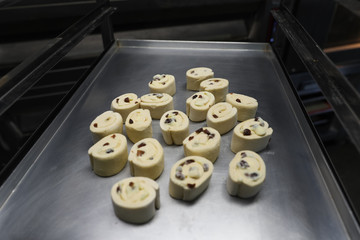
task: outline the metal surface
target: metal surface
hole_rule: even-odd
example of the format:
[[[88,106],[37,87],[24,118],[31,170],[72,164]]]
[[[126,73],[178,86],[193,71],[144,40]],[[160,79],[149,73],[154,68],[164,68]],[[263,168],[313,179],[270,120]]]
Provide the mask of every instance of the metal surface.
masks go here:
[[[186,239],[276,239],[280,238],[295,239],[348,239],[349,235],[339,214],[338,207],[333,200],[341,196],[317,144],[288,85],[287,79],[268,44],[230,43],[131,41],[121,41],[118,46],[111,49],[80,88],[0,190],[0,230],[2,239],[119,239],[127,238]],[[177,92],[174,97],[174,108],[185,112],[185,99],[194,93],[186,89],[185,71],[193,66],[206,66],[213,69],[216,77],[228,78],[230,91],[241,93],[257,98],[259,104],[258,115],[270,123],[275,132],[268,147],[259,153],[264,160],[267,168],[266,182],[258,195],[250,199],[240,199],[229,196],[225,187],[229,163],[234,156],[230,149],[232,131],[222,136],[220,156],[214,165],[215,169],[209,187],[196,201],[189,203],[173,199],[168,194],[169,171],[173,164],[184,156],[182,146],[167,146],[162,139],[158,120],[153,120],[154,137],[164,146],[165,168],[159,179],[161,207],[152,220],[144,225],[127,224],[118,219],[113,212],[110,196],[110,188],[116,182],[131,175],[128,164],[118,175],[106,178],[96,176],[91,170],[87,150],[92,145],[89,124],[99,114],[109,109],[112,99],[124,93],[133,92],[140,96],[148,92],[147,84],[156,73],[170,73],[176,77]],[[206,124],[190,122],[190,132]],[[344,202],[341,211],[349,211]],[[128,150],[134,144],[128,141]],[[334,191],[329,192],[329,183]]]
[[[292,15],[289,11],[284,8],[270,11],[271,12],[291,44],[294,49],[309,72],[322,90],[322,92],[334,110],[334,111],[346,132],[356,148],[360,153],[360,94],[348,80],[341,73],[331,61]]]

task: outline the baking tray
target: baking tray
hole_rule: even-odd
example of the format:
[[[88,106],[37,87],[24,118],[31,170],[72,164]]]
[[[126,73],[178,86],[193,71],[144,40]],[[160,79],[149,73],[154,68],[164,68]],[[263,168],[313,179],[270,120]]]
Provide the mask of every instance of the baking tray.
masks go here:
[[[268,43],[227,43],[123,40],[117,42],[107,53],[2,187],[0,191],[0,225],[1,239],[138,239],[142,238],[159,239],[279,239],[346,239],[355,236],[349,225],[358,229],[329,169],[310,128],[293,94],[280,65]],[[214,172],[208,188],[197,200],[189,203],[171,198],[168,193],[169,173],[173,164],[184,156],[182,146],[167,146],[162,138],[158,120],[153,120],[153,136],[164,146],[165,168],[159,179],[161,207],[150,222],[140,225],[128,224],[118,219],[113,212],[109,189],[115,182],[130,176],[129,164],[117,175],[105,178],[97,176],[92,172],[87,151],[92,144],[89,125],[96,116],[109,109],[112,100],[121,94],[133,92],[140,96],[149,92],[147,84],[157,72],[175,75],[177,92],[174,98],[174,108],[185,112],[185,100],[195,92],[186,90],[185,72],[191,67],[205,66],[213,69],[216,77],[229,79],[229,91],[248,95],[257,99],[259,103],[257,115],[268,121],[275,132],[268,147],[259,153],[264,160],[267,168],[267,178],[259,194],[249,199],[241,199],[229,196],[225,187],[229,163],[235,155],[230,150],[232,131],[222,136],[220,155],[214,166]],[[190,122],[190,133],[207,124],[204,122],[196,123]],[[134,145],[128,140],[128,150]]]

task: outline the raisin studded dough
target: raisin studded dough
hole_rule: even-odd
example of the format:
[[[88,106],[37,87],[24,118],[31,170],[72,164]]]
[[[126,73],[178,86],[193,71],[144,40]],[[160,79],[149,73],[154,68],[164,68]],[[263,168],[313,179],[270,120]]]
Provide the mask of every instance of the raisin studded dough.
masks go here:
[[[273,133],[273,129],[269,127],[268,123],[259,117],[257,117],[245,121],[238,124],[234,129],[232,138],[231,143],[231,150],[235,153],[244,150],[250,150],[256,152],[263,150],[268,144]]]
[[[206,158],[212,162],[215,162],[219,154],[220,150],[220,143],[221,137],[218,131],[210,127],[204,127],[197,130],[184,139],[183,143],[185,156],[201,156]]]
[[[245,95],[233,93],[230,93],[226,95],[226,102],[230,103],[233,106],[238,109],[237,114],[238,114],[237,119],[239,121],[244,121],[255,117],[258,106],[258,104],[257,100],[251,97]]]
[[[131,112],[136,109],[140,108],[140,100],[135,93],[126,93],[114,99],[111,104],[111,110],[115,112],[117,112],[122,116],[123,120],[125,120],[129,114]]]
[[[237,109],[231,106],[233,105],[230,104],[225,102],[221,102],[216,104],[210,108],[207,114],[207,126],[215,129],[222,135],[228,132],[229,131],[236,125],[237,121]]]
[[[176,145],[182,145],[183,140],[189,135],[189,120],[186,114],[178,110],[171,110],[165,113],[164,113],[160,120],[160,126],[165,143],[169,145],[175,144]]]
[[[263,160],[259,155],[252,151],[242,151],[237,153],[229,165],[229,171],[226,186],[228,193],[233,196],[237,196],[243,198],[247,198],[253,196],[259,192],[264,182],[266,175],[266,169],[265,164]]]
[[[213,78],[202,81],[200,84],[200,91],[206,91],[210,92],[214,95],[215,99],[215,103],[221,102],[225,101],[228,90],[229,82],[227,79],[221,78]]]
[[[120,114],[116,112],[110,111],[106,111],[100,115],[95,118],[90,125],[90,130],[92,134],[93,142],[95,143],[101,139],[102,138],[110,134],[115,133],[122,133],[123,124],[123,120]]]
[[[200,83],[205,80],[214,77],[214,73],[212,70],[212,69],[204,67],[199,67],[190,69],[186,72],[186,76],[187,82],[186,89],[190,90],[199,91],[200,87]]]
[[[150,112],[151,117],[154,119],[160,119],[163,114],[168,111],[174,109],[173,104],[173,97],[166,93],[151,93],[142,96],[141,99],[140,107],[144,109],[148,109]]]
[[[215,99],[213,94],[209,92],[204,91],[202,92],[198,92],[194,94],[186,100],[186,113],[191,121],[197,122],[206,120],[207,113],[211,106],[215,105]]]
[[[160,143],[156,139],[152,138],[146,138],[141,140],[134,144],[130,151],[129,156],[130,171],[132,176],[140,176],[147,177],[153,179],[158,178],[161,174],[164,168],[164,152],[162,147]]]
[[[103,138],[96,143],[91,147],[89,148],[88,153],[90,160],[91,166],[95,174],[106,177],[106,176],[110,176],[114,175],[118,173],[123,169],[126,164],[128,158],[127,147],[127,141],[125,136],[121,134],[116,133],[107,136]]]
[[[129,139],[134,143],[135,143],[145,138],[151,138],[152,136],[152,119],[150,115],[150,111],[146,109],[136,109],[129,114],[125,122],[125,125],[126,133]]]
[[[158,74],[154,76],[152,81],[150,81],[148,85],[151,93],[166,93],[172,96],[176,93],[176,89],[175,78],[173,75],[165,74]]]
[[[144,177],[131,177],[122,180],[114,184],[111,189],[111,195],[114,211],[117,217],[122,220],[130,223],[134,223],[139,224],[147,222],[153,218],[155,214],[156,210],[160,208],[160,197],[159,186],[154,180]]]
[[[213,166],[212,162],[207,159],[203,157],[197,156],[188,156],[176,162],[171,169],[170,175],[169,192],[170,196],[176,199],[181,199],[185,201],[191,201],[195,199],[206,190],[209,184],[212,174],[213,170]]]

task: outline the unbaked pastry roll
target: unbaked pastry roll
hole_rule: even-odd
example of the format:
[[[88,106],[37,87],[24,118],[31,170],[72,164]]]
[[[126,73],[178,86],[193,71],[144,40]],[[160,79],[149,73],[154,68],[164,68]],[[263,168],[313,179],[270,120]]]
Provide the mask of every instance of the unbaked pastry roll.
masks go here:
[[[160,208],[160,197],[159,186],[154,180],[144,177],[131,177],[122,180],[114,184],[111,189],[111,195],[114,211],[117,217],[122,220],[127,222],[134,223],[138,224],[147,222],[153,218],[155,214],[156,210]]]
[[[200,87],[200,83],[205,80],[214,77],[214,73],[212,70],[212,69],[204,67],[196,67],[198,68],[193,68],[188,70],[186,73],[187,84],[186,88],[189,90],[193,90],[198,91]]]
[[[273,129],[269,127],[268,123],[259,117],[255,117],[257,118],[250,119],[240,123],[234,128],[233,134],[231,142],[231,150],[235,153],[244,150],[251,150],[257,152],[265,148],[269,142],[272,134],[273,133]]]
[[[204,127],[197,130],[191,134],[183,141],[184,151],[185,156],[200,156],[204,157],[208,159],[212,162],[215,162],[219,154],[220,150],[220,143],[221,137],[218,131],[210,127]]]
[[[146,138],[141,140],[134,144],[130,151],[129,158],[130,170],[132,176],[140,176],[147,177],[153,179],[158,178],[161,174],[164,168],[164,152],[162,147],[160,143],[156,139],[152,138]]]
[[[169,94],[165,93],[152,93],[144,95],[141,98],[141,102],[140,104],[141,108],[149,110],[152,118],[155,119],[160,119],[161,117],[165,112],[173,109],[173,99]]]
[[[228,177],[226,185],[227,190],[230,195],[237,196],[242,198],[246,198],[251,197],[258,193],[262,186],[266,176],[266,169],[265,164],[263,160],[259,155],[252,151],[242,151],[237,153],[229,165],[229,170]]]
[[[214,95],[215,99],[215,103],[225,101],[228,90],[229,82],[227,79],[221,78],[212,78],[202,81],[200,84],[200,91],[206,91],[210,92]]]
[[[152,136],[152,119],[150,115],[150,111],[146,109],[136,109],[129,114],[125,122],[125,126],[127,137],[134,143],[135,143],[145,138],[151,138]]]
[[[230,103],[233,106],[238,109],[237,114],[238,114],[237,119],[239,121],[244,121],[255,117],[258,106],[258,103],[256,99],[245,95],[233,93],[230,93],[226,95],[226,102]]]
[[[176,93],[176,89],[175,78],[173,75],[165,74],[158,74],[154,76],[152,81],[150,81],[148,85],[151,93],[166,93],[172,96]]]
[[[136,109],[140,108],[140,100],[135,93],[126,93],[114,99],[111,104],[111,110],[115,112],[118,112],[122,117],[125,120],[129,114],[131,112]]]
[[[173,166],[170,173],[169,193],[173,198],[188,201],[194,200],[196,198],[207,189],[213,172],[213,166],[212,162],[207,159],[203,157],[197,156],[188,156],[176,162]]]
[[[189,121],[188,116],[184,113],[178,110],[171,110],[165,113],[164,113],[160,120],[160,126],[165,143],[169,145],[175,144],[176,145],[181,145],[183,141],[189,134]]]
[[[208,111],[207,116],[207,126],[211,127],[215,129],[222,135],[228,132],[229,131],[236,125],[237,121],[237,109],[233,107],[232,106],[231,104],[224,102],[220,102],[211,107]]]
[[[107,136],[96,142],[93,146],[89,148],[88,153],[90,159],[90,163],[94,173],[100,176],[110,176],[114,175],[118,173],[123,169],[126,164],[128,158],[127,145],[127,141],[125,136],[121,134],[116,133]]]
[[[215,105],[215,99],[212,93],[204,91],[202,92],[198,92],[194,94],[186,100],[186,113],[189,117],[189,119],[196,122],[200,121],[204,121],[206,118],[207,112],[211,106]]]
[[[95,118],[90,125],[90,130],[92,134],[93,141],[94,143],[98,141],[102,138],[110,134],[115,133],[122,133],[123,125],[123,120],[120,114],[116,112],[110,111],[106,111],[100,115]]]

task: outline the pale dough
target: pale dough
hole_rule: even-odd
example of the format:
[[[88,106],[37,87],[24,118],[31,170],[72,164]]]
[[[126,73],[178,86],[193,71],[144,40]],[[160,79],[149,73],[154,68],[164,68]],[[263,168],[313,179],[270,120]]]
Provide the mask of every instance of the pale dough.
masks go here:
[[[151,117],[154,119],[160,119],[163,114],[168,111],[174,109],[173,104],[173,97],[166,93],[151,93],[142,96],[140,106],[144,109],[148,109],[150,112]]]
[[[90,130],[92,134],[93,142],[95,143],[101,139],[102,138],[110,134],[115,133],[122,133],[123,125],[123,120],[120,114],[116,112],[110,111],[106,111],[100,115],[95,118],[90,125]]]
[[[152,136],[152,119],[150,115],[150,111],[146,109],[136,109],[129,114],[125,122],[125,126],[127,137],[134,143],[135,143],[142,139],[147,138],[151,138]]]
[[[227,93],[228,93],[229,82],[227,79],[221,78],[212,78],[202,81],[200,84],[200,91],[206,91],[210,92],[214,95],[215,99],[215,103],[221,102],[225,101]]]
[[[127,146],[127,141],[125,136],[121,134],[115,133],[116,134],[111,134],[103,138],[89,148],[88,153],[90,160],[91,166],[95,174],[102,176],[110,176],[114,175],[118,173],[123,169],[127,162],[128,157]]]
[[[140,176],[147,177],[153,179],[158,178],[161,174],[164,168],[164,152],[162,147],[160,143],[156,139],[152,138],[146,138],[141,140],[134,144],[130,151],[129,156],[130,171],[132,176]]]
[[[215,129],[222,135],[228,132],[236,125],[237,121],[237,109],[231,106],[233,105],[230,104],[225,102],[221,102],[216,104],[210,108],[207,114],[207,126]]]
[[[197,122],[206,120],[207,113],[211,106],[215,105],[215,99],[213,94],[209,92],[203,91],[205,92],[198,92],[194,94],[186,100],[186,113],[191,121]]]
[[[111,104],[111,110],[115,112],[117,112],[122,116],[123,120],[125,120],[129,114],[131,112],[136,109],[140,108],[140,100],[135,93],[126,93],[114,99]]]
[[[259,117],[255,117],[257,118],[250,119],[240,123],[234,128],[233,134],[231,142],[231,150],[235,153],[244,150],[249,150],[257,152],[263,150],[268,144],[273,133],[273,129],[269,127],[268,123]]]
[[[205,67],[198,67],[190,69],[186,72],[186,76],[187,82],[186,89],[191,90],[199,91],[200,87],[200,83],[205,80],[214,77],[214,73],[212,70],[212,69]]]
[[[206,190],[209,184],[213,171],[213,166],[212,162],[205,158],[198,156],[188,156],[176,162],[171,169],[170,174],[169,192],[170,196],[176,199],[181,199],[185,201],[191,201],[195,199]]]
[[[237,119],[239,121],[244,121],[255,117],[258,106],[258,103],[256,99],[245,95],[234,93],[230,93],[226,95],[226,102],[230,103],[233,106],[238,109],[237,114],[238,114]]]
[[[229,165],[229,170],[228,177],[226,185],[227,190],[230,195],[237,196],[243,198],[247,198],[253,196],[259,192],[264,182],[266,175],[266,169],[265,164],[263,160],[259,155],[252,151],[242,151],[237,153]]]
[[[160,120],[160,126],[165,143],[169,145],[175,144],[176,145],[181,145],[183,141],[189,134],[189,121],[188,116],[184,113],[178,110],[171,110],[165,113],[164,113]]]
[[[173,75],[167,74],[158,74],[154,76],[152,81],[150,81],[148,85],[151,93],[166,93],[172,96],[176,93],[176,89],[175,78]]]
[[[212,128],[208,127],[204,127],[197,130],[184,139],[183,143],[185,156],[201,156],[206,158],[212,162],[215,162],[219,154],[220,150],[220,145],[221,137],[218,131]]]
[[[114,211],[117,217],[122,220],[130,223],[134,223],[139,224],[147,222],[153,218],[155,214],[156,210],[160,208],[160,197],[159,186],[154,180],[144,177],[131,177],[122,180],[114,184],[111,189],[111,195]]]

